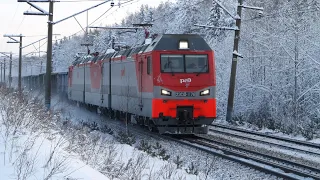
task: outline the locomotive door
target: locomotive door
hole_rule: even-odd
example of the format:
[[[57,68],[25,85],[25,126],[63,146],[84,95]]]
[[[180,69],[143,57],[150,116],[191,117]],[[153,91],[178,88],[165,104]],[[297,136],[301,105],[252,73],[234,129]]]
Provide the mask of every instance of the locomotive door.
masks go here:
[[[68,87],[67,88],[68,92],[67,90],[69,98],[71,98],[72,93],[71,95],[72,90],[71,92],[72,88],[72,84],[73,72],[71,66],[69,69],[68,77],[69,75],[68,80]],[[41,85],[40,81],[40,77],[39,80],[39,85]]]
[[[139,97],[140,101],[139,103],[140,111],[142,111],[143,107],[142,91],[143,87],[143,58],[142,56],[139,62],[139,74],[140,88],[139,86],[140,92],[140,99]]]
[[[104,76],[104,71],[103,73],[104,69],[104,63],[102,62],[98,62],[98,63],[100,70],[101,75],[100,84],[100,99],[101,97],[100,102],[100,103],[103,107],[104,101],[104,92],[105,94],[104,89],[104,82],[103,84]]]
[[[69,74],[68,80],[69,84],[69,88],[71,88],[72,84],[72,70],[70,66],[69,70],[68,74]]]

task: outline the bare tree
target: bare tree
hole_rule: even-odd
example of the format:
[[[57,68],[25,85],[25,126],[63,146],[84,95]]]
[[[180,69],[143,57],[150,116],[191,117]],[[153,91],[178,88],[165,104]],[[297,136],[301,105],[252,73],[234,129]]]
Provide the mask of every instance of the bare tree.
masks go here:
[[[37,163],[36,158],[37,160],[37,156],[35,154],[34,156],[30,155],[27,151],[23,151],[15,162],[14,161],[15,166],[15,170],[16,178],[19,180],[25,180],[32,176],[36,169],[35,168],[35,164]]]
[[[133,153],[132,158],[130,158],[124,167],[124,174],[119,178],[123,179],[140,180],[143,174],[142,173],[145,168],[148,161],[148,159],[142,154],[135,155],[135,153]]]
[[[48,170],[48,172],[43,179],[45,180],[49,180],[52,176],[63,173],[67,171],[69,162],[68,161],[69,159],[70,158],[59,155],[61,156],[55,156],[52,160],[51,158],[51,163],[49,163],[49,165],[44,169]]]
[[[44,168],[47,168],[52,161],[53,157],[54,159],[55,153],[58,153],[57,150],[62,145],[66,143],[66,140],[61,136],[56,143],[52,144],[51,145],[48,159],[44,166]]]
[[[166,179],[171,179],[173,175],[174,176],[176,173],[176,165],[171,163],[169,163],[167,164],[162,167],[161,167],[160,171],[163,178]]]
[[[209,178],[210,172],[211,174],[214,170],[214,163],[216,159],[215,157],[214,160],[212,156],[206,156],[206,158],[203,171],[204,175],[204,180],[206,180]]]
[[[33,175],[37,169],[39,151],[42,146],[44,139],[42,141],[38,149],[35,149],[35,144],[40,141],[39,136],[50,128],[50,120],[54,120],[53,116],[48,115],[42,110],[39,107],[37,103],[16,95],[15,93],[8,93],[5,97],[0,91],[0,96],[4,96],[2,99],[1,110],[1,127],[6,131],[1,131],[1,135],[5,142],[5,151],[6,151],[10,142],[9,148],[11,148],[9,162],[10,162],[13,157],[15,158],[12,163],[14,165],[16,178],[19,179],[24,180]],[[54,175],[66,171],[65,161],[68,159],[64,157],[59,159],[55,157],[57,148],[64,143],[63,139],[61,136],[58,142],[50,153],[45,165],[49,172],[47,176],[43,179],[48,179]],[[6,158],[4,157],[4,164],[6,162]],[[4,152],[4,156],[8,153]]]

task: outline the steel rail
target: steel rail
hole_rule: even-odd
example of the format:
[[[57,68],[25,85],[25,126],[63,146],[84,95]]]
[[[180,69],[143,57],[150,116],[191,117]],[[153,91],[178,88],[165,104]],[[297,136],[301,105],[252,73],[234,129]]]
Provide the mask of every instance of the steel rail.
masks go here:
[[[211,139],[203,138],[205,137],[196,136],[197,139],[186,138],[182,139],[190,142],[194,143],[221,151],[222,156],[225,157],[230,158],[231,155],[233,161],[234,160],[243,163],[252,167],[257,168],[265,172],[269,172],[270,173],[284,178],[295,179],[301,179],[294,176],[295,175],[306,177],[310,177],[316,179],[320,179],[320,170],[316,168],[287,160],[281,158],[275,157],[268,155],[249,150],[239,147],[231,145]],[[242,152],[237,152],[236,150],[248,152],[257,156],[262,156],[258,157],[251,156],[246,153]],[[271,168],[278,168],[284,172],[275,171]],[[290,164],[295,167],[289,167],[283,164]],[[297,165],[302,168],[306,170],[297,169]],[[279,163],[271,162],[271,160],[281,162]],[[228,149],[226,147],[232,148],[237,150]],[[265,167],[265,165],[272,166],[270,167]],[[200,140],[208,141],[207,143]],[[262,163],[258,166],[257,163]],[[268,158],[272,160],[263,159]],[[253,161],[251,162],[247,160]],[[217,145],[214,144],[221,144]],[[245,159],[245,161],[242,160]]]
[[[232,130],[245,133],[256,135],[269,138],[280,140],[288,142],[293,143],[300,145],[307,146],[313,148],[320,148],[320,144],[313,143],[299,140],[292,139],[284,137],[274,136],[276,135],[270,135],[258,132],[251,131],[235,127],[231,127],[226,125],[217,124],[215,123],[209,126],[213,127],[217,127]]]
[[[198,145],[196,141],[194,140],[183,139],[178,139],[170,137],[165,137],[169,140],[177,142],[193,148],[198,149],[213,155],[239,163],[250,167],[258,170],[265,173],[274,175],[281,178],[287,179],[300,180],[302,176],[296,176],[295,174],[287,173],[284,171],[275,168],[271,166],[267,166],[266,164],[253,161],[249,160],[245,156],[239,157],[234,153],[226,150],[222,150],[218,147],[213,147],[203,143]],[[198,146],[201,145],[203,146]],[[241,158],[244,157],[246,158]]]
[[[224,134],[228,136],[232,136],[235,137],[249,140],[257,142],[260,142],[266,144],[270,144],[281,147],[293,150],[298,151],[315,155],[320,156],[320,150],[319,148],[319,152],[315,152],[298,148],[292,147],[289,145],[282,144],[274,142],[272,142],[265,140],[256,139],[253,137],[246,136],[244,135],[234,134],[231,132],[226,132],[222,130],[213,129],[209,129],[209,131],[214,132],[218,134]],[[299,144],[300,146],[304,146],[308,148],[310,148],[310,146],[307,146]],[[263,137],[265,138],[274,139],[271,137]],[[285,141],[285,142],[290,143],[292,142]],[[228,129],[228,130],[233,131],[235,130],[232,130]],[[276,140],[281,141],[281,140],[276,139]],[[247,133],[251,135],[253,134]],[[235,131],[238,132],[240,131]],[[257,136],[256,134],[255,136]]]

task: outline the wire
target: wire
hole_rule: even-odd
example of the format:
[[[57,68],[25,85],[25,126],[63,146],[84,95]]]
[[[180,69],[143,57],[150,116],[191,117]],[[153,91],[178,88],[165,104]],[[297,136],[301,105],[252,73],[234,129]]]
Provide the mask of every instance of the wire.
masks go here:
[[[132,2],[132,1],[136,1],[137,2],[141,0],[130,0],[121,4],[123,8],[124,7],[130,5],[131,5],[136,2]],[[121,8],[117,8],[117,9],[107,16],[106,18],[111,15],[114,15],[112,14],[116,12]],[[103,20],[105,19],[101,19],[98,23],[99,23]],[[128,3],[129,3],[131,4],[127,4]],[[124,5],[125,4],[127,5]]]
[[[13,21],[15,17],[20,3],[18,3],[18,4],[15,11],[14,15],[12,19],[10,22],[9,26],[7,26],[7,28],[5,32],[7,32],[7,31],[9,27],[10,25],[11,27],[11,22],[13,22]]]
[[[7,27],[5,32],[7,32],[12,23],[11,22],[13,22],[13,21],[15,17],[20,3],[18,3],[18,4],[15,11],[14,15],[8,26]],[[6,49],[7,49],[8,43],[6,43],[5,48]]]
[[[104,15],[112,9],[112,7],[110,8],[95,20],[91,23],[87,26],[90,26],[98,20]],[[65,36],[68,38],[73,36],[81,32],[83,30],[81,30],[68,36]],[[130,0],[121,4],[126,4],[131,2],[135,0]],[[117,10],[112,12],[112,13],[107,16],[109,16],[118,10],[117,8]],[[59,38],[61,39],[56,39],[57,41],[60,40],[65,39],[63,38]],[[102,20],[98,21],[101,22],[101,21]],[[137,0],[139,1],[141,0]]]
[[[91,25],[99,19],[104,15],[110,10],[111,10],[112,7],[109,8],[109,9],[100,16],[94,21],[89,25]]]
[[[24,22],[25,16],[23,16],[23,18],[21,22],[16,31],[17,33],[19,31],[22,24]]]
[[[255,17],[243,20],[244,21],[249,21],[258,19],[267,18],[273,18],[273,16],[282,14],[285,15],[291,15],[297,13],[308,13],[313,12],[320,11],[320,8],[318,7],[314,7],[310,8],[309,9],[310,5],[308,5],[303,8],[307,8],[306,9],[302,9],[296,10],[296,8],[291,9],[287,10],[284,12],[279,12],[263,15],[263,17]]]
[[[103,15],[102,15],[96,19],[96,20],[88,25],[89,27],[91,25],[100,18],[111,9],[110,7],[104,14],[103,12]],[[71,35],[67,36],[67,38],[75,35],[84,30],[82,30],[81,28],[81,30]],[[61,39],[55,39],[57,40],[61,40],[65,38],[59,38]]]
[[[25,56],[26,56],[33,53],[37,53],[39,49],[40,48],[46,44],[47,42],[46,40],[42,45],[41,44],[39,48],[35,48],[37,47],[34,48],[37,49],[24,55]]]
[[[63,1],[60,0],[59,2],[90,2],[97,1],[95,2],[100,1],[106,1],[104,0],[61,0]]]
[[[24,21],[26,16],[23,16],[23,18],[19,26],[16,31],[16,34],[20,29],[20,28]],[[30,11],[31,7],[31,5],[29,8]]]
[[[48,36],[46,35],[31,35],[27,36],[23,36],[26,37],[37,37]]]

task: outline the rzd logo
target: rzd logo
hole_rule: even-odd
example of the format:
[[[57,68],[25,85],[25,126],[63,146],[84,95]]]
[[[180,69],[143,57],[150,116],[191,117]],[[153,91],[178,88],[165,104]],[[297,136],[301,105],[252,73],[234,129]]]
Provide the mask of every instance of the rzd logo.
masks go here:
[[[183,83],[191,83],[192,79],[191,81],[191,78],[186,78],[188,79],[180,79],[180,83],[182,84]]]
[[[192,80],[190,79],[192,78],[188,78],[186,79],[180,79],[180,83],[183,84],[181,83],[185,83],[185,87],[188,88]]]

